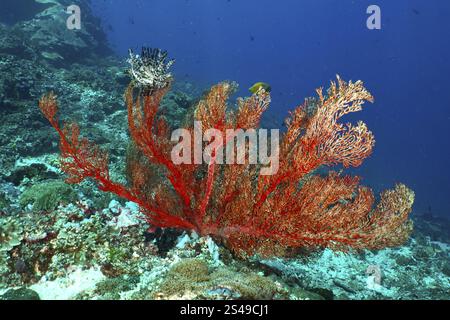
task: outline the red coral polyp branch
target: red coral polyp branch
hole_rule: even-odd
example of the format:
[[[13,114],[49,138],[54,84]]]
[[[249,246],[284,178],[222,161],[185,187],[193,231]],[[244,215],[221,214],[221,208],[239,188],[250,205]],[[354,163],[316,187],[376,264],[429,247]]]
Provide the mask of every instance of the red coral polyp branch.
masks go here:
[[[216,162],[214,152],[210,164],[173,164],[170,151],[173,146],[167,124],[158,115],[159,106],[168,88],[136,91],[131,84],[125,92],[130,135],[136,148],[148,161],[134,163],[130,170],[133,183],[129,186],[112,181],[109,174],[108,154],[90,141],[80,137],[79,127],[75,124],[60,127],[57,117],[58,107],[55,94],[51,93],[43,97],[39,103],[40,109],[59,135],[63,171],[68,175],[67,182],[78,183],[87,178],[95,180],[101,190],[112,193],[138,204],[152,226],[192,230],[202,235],[213,235],[236,253],[242,255],[258,254],[268,256],[294,253],[299,248],[331,248],[336,250],[375,249],[399,245],[406,241],[412,229],[412,224],[408,217],[414,201],[414,193],[402,184],[382,193],[379,203],[375,205],[375,197],[370,189],[359,185],[359,178],[344,176],[331,172],[326,176],[314,174],[318,167],[340,165],[357,167],[371,154],[375,141],[373,135],[361,121],[355,125],[339,123],[339,119],[349,113],[360,111],[366,101],[372,102],[373,98],[360,81],[347,83],[338,77],[325,94],[319,88],[317,100],[310,99],[292,112],[286,121],[287,129],[282,138],[279,153],[279,171],[273,175],[260,175],[260,167],[251,163],[222,165]],[[233,112],[227,111],[228,97],[236,87],[234,83],[223,82],[211,88],[210,92],[199,102],[194,114],[194,120],[203,122],[203,129],[257,129],[262,115],[270,103],[270,95],[262,89],[248,99],[238,99],[238,108]],[[160,166],[169,183],[159,183],[151,189],[145,175],[148,170],[148,163]],[[194,132],[194,124],[186,130]]]

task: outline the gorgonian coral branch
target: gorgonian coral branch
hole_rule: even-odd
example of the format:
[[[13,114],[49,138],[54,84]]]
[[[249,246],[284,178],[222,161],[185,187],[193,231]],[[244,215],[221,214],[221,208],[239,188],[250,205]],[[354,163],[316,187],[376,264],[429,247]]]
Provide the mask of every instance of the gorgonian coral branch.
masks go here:
[[[260,174],[261,166],[248,163],[222,165],[214,161],[218,151],[226,146],[233,136],[220,143],[212,154],[211,161],[206,164],[183,163],[175,165],[170,158],[171,143],[166,123],[158,117],[158,108],[169,87],[167,77],[161,77],[161,86],[141,78],[156,79],[159,72],[168,75],[166,57],[155,51],[146,55],[150,59],[132,62],[136,74],[125,95],[128,108],[129,131],[134,144],[146,161],[132,161],[128,169],[132,186],[128,187],[113,182],[108,175],[108,155],[85,139],[80,139],[78,126],[73,125],[61,130],[56,115],[57,109],[56,98],[53,94],[43,97],[40,102],[41,110],[59,134],[63,169],[69,176],[69,182],[78,182],[88,177],[96,180],[102,190],[115,193],[138,204],[154,226],[193,230],[202,235],[213,235],[239,255],[261,254],[267,256],[293,253],[298,248],[328,247],[337,250],[362,249],[366,248],[375,249],[398,245],[407,240],[413,224],[408,219],[414,199],[414,193],[402,184],[382,193],[379,203],[375,205],[375,197],[370,189],[359,185],[359,178],[340,175],[331,171],[326,177],[314,174],[319,167],[340,164],[344,166],[359,166],[372,151],[375,139],[362,121],[355,125],[339,123],[340,118],[346,114],[360,110],[365,102],[374,100],[361,81],[347,83],[339,78],[332,85],[325,96],[320,88],[317,99],[310,99],[291,113],[279,150],[280,163],[278,172],[271,176]],[[203,123],[203,132],[207,129],[257,129],[261,116],[270,103],[270,95],[262,89],[248,99],[239,99],[237,109],[228,112],[228,98],[237,86],[233,83],[224,82],[217,85],[199,102],[193,118]],[[168,183],[154,183],[148,180],[150,163],[162,167]],[[194,125],[186,127],[189,133],[194,133]]]
[[[55,94],[51,93],[42,97],[39,102],[39,106],[42,112],[60,136],[61,164],[61,168],[68,176],[66,182],[71,183],[78,183],[87,178],[94,179],[98,184],[99,189],[106,192],[111,192],[130,201],[137,203],[143,212],[147,214],[149,221],[155,225],[166,227],[175,227],[185,229],[194,229],[193,225],[181,217],[174,216],[166,211],[165,208],[161,208],[147,201],[146,195],[142,194],[140,190],[134,188],[130,189],[123,185],[110,180],[108,164],[108,154],[100,149],[98,146],[84,138],[80,138],[79,133],[79,127],[75,124],[71,124],[61,129],[57,116],[58,107]]]

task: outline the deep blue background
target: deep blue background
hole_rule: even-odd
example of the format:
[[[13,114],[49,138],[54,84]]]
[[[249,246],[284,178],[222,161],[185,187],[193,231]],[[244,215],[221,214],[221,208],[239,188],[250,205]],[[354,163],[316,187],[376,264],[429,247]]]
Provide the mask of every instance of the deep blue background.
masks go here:
[[[415,212],[422,213],[430,207],[433,214],[450,215],[450,176],[449,172],[450,150],[450,0],[382,0],[370,1],[330,0],[134,0],[92,0],[94,10],[102,19],[112,45],[120,55],[125,55],[129,47],[138,49],[143,45],[164,48],[177,60],[174,70],[178,79],[192,81],[202,86],[228,79],[240,82],[242,95],[247,95],[247,88],[257,81],[268,81],[273,87],[272,115],[279,121],[306,97],[313,95],[316,87],[325,86],[339,73],[344,79],[363,80],[377,101],[349,119],[363,119],[375,134],[377,141],[374,154],[355,172],[364,176],[363,182],[378,191],[392,186],[397,182],[404,182],[416,191]],[[367,30],[366,25],[366,9],[371,4],[380,5],[382,12],[382,30]]]

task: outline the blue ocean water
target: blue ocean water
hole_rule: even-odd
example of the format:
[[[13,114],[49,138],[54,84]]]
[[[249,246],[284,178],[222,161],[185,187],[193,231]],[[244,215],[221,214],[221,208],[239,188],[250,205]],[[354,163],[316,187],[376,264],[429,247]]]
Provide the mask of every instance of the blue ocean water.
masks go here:
[[[416,192],[415,213],[430,212],[434,215],[450,215],[450,176],[448,167],[450,162],[450,92],[448,88],[450,71],[450,3],[446,1],[388,0],[367,1],[307,0],[286,0],[282,1],[256,0],[239,1],[235,0],[112,0],[108,1],[93,1],[94,12],[101,18],[111,44],[118,54],[125,56],[128,49],[148,45],[165,49],[176,59],[175,72],[177,80],[187,80],[206,86],[226,79],[235,80],[241,85],[240,95],[248,95],[247,88],[257,81],[265,81],[272,85],[272,102],[269,114],[281,124],[289,110],[302,103],[304,98],[314,95],[316,87],[325,86],[338,74],[346,80],[363,80],[376,99],[374,105],[367,105],[364,110],[348,118],[353,121],[360,119],[366,122],[375,135],[377,142],[373,155],[355,172],[364,177],[363,182],[378,191],[392,186],[397,182],[404,182]],[[381,30],[369,30],[366,25],[368,5],[377,4],[381,10]]]

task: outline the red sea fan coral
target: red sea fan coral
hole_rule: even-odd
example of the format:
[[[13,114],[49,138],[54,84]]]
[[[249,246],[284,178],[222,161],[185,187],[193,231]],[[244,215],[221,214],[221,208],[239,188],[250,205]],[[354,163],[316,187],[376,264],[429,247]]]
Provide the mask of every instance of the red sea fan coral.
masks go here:
[[[377,205],[371,189],[359,185],[359,178],[343,176],[331,171],[326,177],[313,174],[320,167],[340,164],[345,167],[358,166],[373,151],[374,137],[363,122],[356,125],[339,123],[339,119],[346,114],[360,110],[365,101],[373,101],[372,95],[364,88],[362,81],[346,83],[338,77],[325,95],[319,88],[315,111],[310,113],[306,104],[293,111],[287,121],[287,131],[283,134],[279,151],[279,170],[273,175],[261,175],[262,166],[253,164],[219,164],[216,160],[205,164],[175,164],[171,159],[171,151],[174,145],[171,141],[168,126],[156,113],[168,87],[151,90],[136,90],[131,83],[125,94],[127,106],[130,135],[137,149],[148,161],[136,161],[128,168],[131,178],[129,185],[122,185],[111,180],[108,169],[108,155],[90,142],[79,137],[79,127],[74,124],[61,128],[56,117],[58,107],[54,94],[45,95],[39,102],[40,109],[59,134],[63,171],[68,174],[68,182],[77,183],[86,178],[94,178],[101,190],[114,193],[139,205],[151,225],[161,227],[172,227],[214,236],[239,255],[259,254],[265,256],[282,255],[300,248],[328,247],[337,250],[361,249],[365,248],[374,249],[399,245],[406,241],[412,229],[412,223],[408,218],[414,199],[414,193],[402,184],[382,194]],[[238,100],[238,108],[227,112],[227,101],[234,87],[231,83],[225,82],[214,86],[196,108],[194,119],[202,122],[204,128],[213,128],[218,130],[258,128],[260,119],[270,102],[270,95],[262,90],[248,98]],[[148,163],[162,167],[168,182],[155,185],[149,190],[147,181]],[[218,143],[211,155],[213,161],[229,139]],[[194,125],[185,129],[194,134]]]

